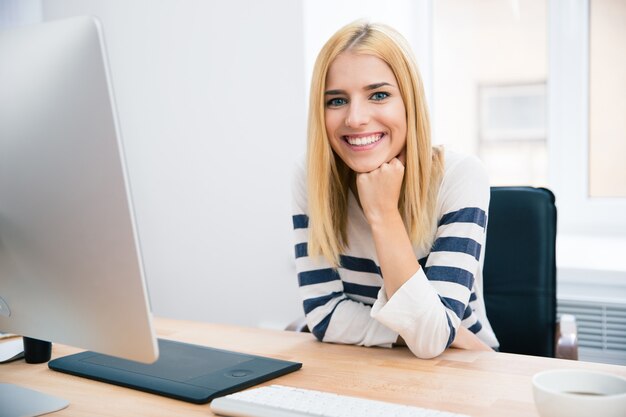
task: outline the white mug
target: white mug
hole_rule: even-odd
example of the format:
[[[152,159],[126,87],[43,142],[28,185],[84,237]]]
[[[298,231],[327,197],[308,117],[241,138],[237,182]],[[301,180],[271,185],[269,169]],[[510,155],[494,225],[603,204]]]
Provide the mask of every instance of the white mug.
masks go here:
[[[626,378],[606,373],[581,370],[549,370],[533,375],[533,392],[536,406],[541,417],[626,417]]]

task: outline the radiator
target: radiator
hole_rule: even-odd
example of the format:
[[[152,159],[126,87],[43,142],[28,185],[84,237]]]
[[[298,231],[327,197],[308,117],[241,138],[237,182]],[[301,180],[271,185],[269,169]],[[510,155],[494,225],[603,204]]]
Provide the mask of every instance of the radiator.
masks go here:
[[[557,316],[564,314],[573,314],[576,318],[578,329],[579,359],[585,361],[609,363],[613,364],[626,365],[626,300],[622,303],[613,303],[566,299],[557,299]]]

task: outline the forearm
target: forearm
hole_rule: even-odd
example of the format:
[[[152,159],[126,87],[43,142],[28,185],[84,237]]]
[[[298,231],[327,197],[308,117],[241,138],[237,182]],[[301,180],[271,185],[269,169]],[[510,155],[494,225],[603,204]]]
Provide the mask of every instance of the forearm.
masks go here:
[[[326,342],[370,346],[377,346],[390,347],[397,338],[397,333],[371,317],[370,313],[371,307],[362,303],[348,299],[339,303],[335,309],[331,309],[332,313],[327,313],[327,316],[322,318],[319,312],[310,312],[307,316],[307,322],[318,340]],[[319,332],[320,325],[325,327],[323,334]]]
[[[371,306],[357,301],[351,300],[344,290],[343,284],[338,273],[331,268],[316,269],[310,267],[320,264],[305,256],[301,256],[296,259],[296,268],[298,273],[299,291],[302,301],[308,327],[313,335],[320,341],[363,345],[368,346],[390,346],[397,337],[397,333],[391,330],[371,317]]]
[[[378,258],[385,286],[386,295],[390,299],[401,286],[419,270],[420,266],[417,260],[400,214],[398,212],[380,219],[374,220],[370,223]]]
[[[391,299],[387,299],[385,291],[380,291],[376,302],[372,308],[372,316],[385,325],[399,334],[413,353],[419,358],[431,358],[439,355],[449,345],[451,332],[445,309],[436,293],[420,268],[394,295]]]
[[[402,154],[387,163],[382,164],[379,168],[371,172],[358,174],[356,178],[356,187],[358,196],[366,218],[371,228],[377,255],[383,277],[387,298],[391,299],[394,293],[412,276],[420,269],[410,240],[398,208],[398,204],[404,173],[404,157]]]
[[[457,332],[456,337],[454,341],[451,345],[451,347],[462,349],[472,350],[487,351],[493,351],[493,349],[488,346],[483,342],[474,334],[464,327],[460,326]],[[407,346],[406,341],[399,335],[394,345],[397,346]]]

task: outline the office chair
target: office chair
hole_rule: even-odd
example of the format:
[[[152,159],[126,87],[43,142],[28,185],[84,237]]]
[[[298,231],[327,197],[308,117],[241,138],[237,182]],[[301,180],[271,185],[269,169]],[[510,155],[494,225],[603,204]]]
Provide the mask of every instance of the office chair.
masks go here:
[[[487,232],[483,273],[483,292],[488,318],[499,341],[501,352],[573,359],[577,359],[577,340],[575,319],[569,315],[563,315],[559,324],[556,315],[556,266],[555,262],[556,218],[555,198],[552,192],[544,188],[522,187],[492,187]],[[298,331],[308,331],[305,320],[302,318],[288,325],[287,330]]]
[[[555,259],[556,225],[556,210],[554,193],[544,188],[522,187],[492,187],[487,231],[483,277],[483,292],[488,318],[499,341],[501,352],[577,359],[577,343],[574,316],[563,316],[561,322],[557,322],[556,309],[556,266]]]

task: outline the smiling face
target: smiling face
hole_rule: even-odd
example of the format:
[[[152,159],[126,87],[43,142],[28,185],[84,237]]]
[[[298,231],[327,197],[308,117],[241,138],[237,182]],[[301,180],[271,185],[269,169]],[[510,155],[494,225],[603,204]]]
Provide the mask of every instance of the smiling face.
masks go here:
[[[325,120],[326,130],[332,149],[353,171],[361,173],[371,172],[400,154],[405,149],[407,128],[405,107],[401,96],[397,81],[390,67],[382,60],[372,55],[355,54],[350,52],[345,52],[338,55],[328,69],[325,92]]]

